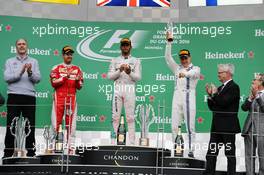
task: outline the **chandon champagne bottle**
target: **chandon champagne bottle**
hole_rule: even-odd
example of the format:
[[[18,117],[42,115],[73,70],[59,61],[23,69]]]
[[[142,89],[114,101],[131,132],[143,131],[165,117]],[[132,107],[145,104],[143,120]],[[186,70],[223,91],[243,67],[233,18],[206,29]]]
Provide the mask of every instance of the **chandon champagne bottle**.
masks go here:
[[[126,145],[126,129],[124,121],[124,117],[122,114],[121,119],[117,132],[117,145]]]
[[[178,133],[175,139],[175,157],[183,157],[184,153],[184,142],[181,130],[181,126],[179,126],[178,129]]]
[[[59,128],[59,129],[56,136],[55,143],[55,153],[62,153],[63,151],[63,138],[64,138],[62,130],[62,126],[60,123]]]

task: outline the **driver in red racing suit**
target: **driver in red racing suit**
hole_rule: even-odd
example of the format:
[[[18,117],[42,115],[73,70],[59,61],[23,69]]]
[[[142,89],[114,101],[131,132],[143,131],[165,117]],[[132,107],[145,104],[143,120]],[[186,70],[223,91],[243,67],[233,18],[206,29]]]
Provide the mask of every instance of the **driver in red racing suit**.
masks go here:
[[[55,130],[58,131],[60,125],[62,124],[64,115],[65,115],[65,119],[67,132],[66,139],[67,137],[68,144],[74,144],[75,137],[77,109],[76,98],[76,89],[81,90],[83,83],[83,78],[81,69],[77,66],[71,64],[73,56],[74,50],[69,46],[65,46],[62,50],[63,60],[64,58],[64,63],[54,66],[50,74],[50,78],[52,86],[55,90],[54,97],[52,115],[52,125]]]

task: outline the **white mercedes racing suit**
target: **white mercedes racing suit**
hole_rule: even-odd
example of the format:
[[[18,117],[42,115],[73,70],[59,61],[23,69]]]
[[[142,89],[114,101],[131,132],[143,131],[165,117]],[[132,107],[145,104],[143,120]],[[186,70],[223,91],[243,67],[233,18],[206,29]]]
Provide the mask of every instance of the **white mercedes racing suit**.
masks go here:
[[[117,58],[112,60],[110,65],[109,67],[108,78],[112,80],[114,80],[114,92],[112,104],[112,120],[115,133],[117,133],[122,107],[124,105],[126,116],[126,120],[128,125],[128,129],[129,139],[131,145],[134,145],[135,141],[135,120],[134,116],[135,104],[135,100],[136,96],[135,91],[136,87],[135,86],[137,80],[138,82],[141,78],[141,65],[140,60],[130,56],[126,59],[122,56],[120,56]],[[127,64],[131,67],[131,72],[132,73],[128,74],[124,71],[120,72],[119,68],[123,64]]]
[[[175,76],[175,86],[172,104],[172,135],[174,140],[178,130],[178,126],[181,126],[182,118],[184,117],[185,122],[188,134],[189,146],[189,151],[194,151],[193,147],[195,142],[195,128],[196,106],[196,86],[198,81],[200,77],[200,68],[191,64],[186,69],[182,65],[178,65],[173,59],[171,53],[171,43],[167,43],[165,54],[166,63],[171,70]],[[185,73],[185,78],[179,78],[179,73]]]

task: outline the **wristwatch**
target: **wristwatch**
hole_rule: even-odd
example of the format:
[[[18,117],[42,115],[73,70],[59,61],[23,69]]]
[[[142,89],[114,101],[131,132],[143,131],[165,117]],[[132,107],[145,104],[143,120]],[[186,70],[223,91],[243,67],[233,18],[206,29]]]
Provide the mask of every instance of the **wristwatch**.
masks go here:
[[[28,71],[28,76],[30,77],[32,75],[32,71]]]

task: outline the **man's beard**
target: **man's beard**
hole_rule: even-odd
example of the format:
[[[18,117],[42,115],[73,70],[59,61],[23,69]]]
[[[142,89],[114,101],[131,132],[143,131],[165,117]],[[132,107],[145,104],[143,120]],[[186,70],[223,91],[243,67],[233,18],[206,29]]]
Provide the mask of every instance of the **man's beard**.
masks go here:
[[[131,54],[130,53],[130,49],[129,51],[122,51],[122,54],[127,55]]]

